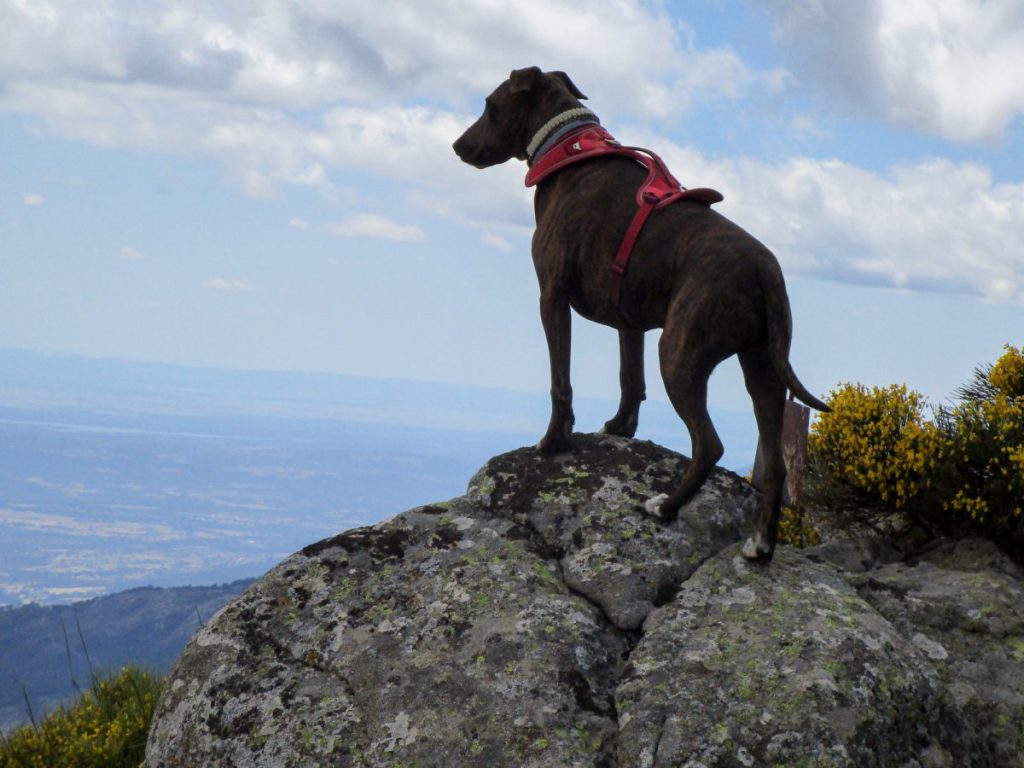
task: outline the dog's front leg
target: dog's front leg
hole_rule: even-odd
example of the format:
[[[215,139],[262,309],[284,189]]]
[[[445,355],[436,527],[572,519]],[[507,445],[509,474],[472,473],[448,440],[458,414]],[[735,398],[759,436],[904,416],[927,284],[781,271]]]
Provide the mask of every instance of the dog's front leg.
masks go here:
[[[644,331],[626,330],[619,330],[620,350],[620,402],[618,410],[611,420],[605,423],[601,431],[603,433],[633,438],[637,429],[640,404],[645,398],[644,349]]]
[[[550,454],[569,449],[574,420],[570,374],[571,340],[571,311],[567,296],[557,290],[542,291],[540,302],[540,312],[548,347],[550,360],[552,413],[547,431],[537,446],[541,452]]]

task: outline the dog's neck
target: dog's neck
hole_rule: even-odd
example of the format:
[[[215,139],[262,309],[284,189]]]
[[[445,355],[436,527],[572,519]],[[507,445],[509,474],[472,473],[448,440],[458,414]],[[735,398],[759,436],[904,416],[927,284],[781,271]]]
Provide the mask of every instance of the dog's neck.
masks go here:
[[[591,124],[600,124],[598,117],[591,111],[584,107],[577,107],[559,113],[546,122],[534,135],[527,146],[526,151],[528,165],[531,165],[563,136],[582,125]]]

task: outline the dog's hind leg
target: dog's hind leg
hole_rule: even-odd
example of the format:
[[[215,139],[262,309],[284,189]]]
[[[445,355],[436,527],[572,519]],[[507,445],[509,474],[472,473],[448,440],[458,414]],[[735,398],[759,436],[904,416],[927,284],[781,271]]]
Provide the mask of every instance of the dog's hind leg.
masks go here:
[[[708,350],[700,348],[700,334],[690,333],[679,340],[666,329],[659,344],[661,367],[666,391],[673,406],[684,422],[690,434],[692,459],[679,487],[670,494],[664,494],[649,500],[645,505],[647,511],[667,521],[674,520],[681,506],[691,499],[701,487],[722,455],[723,447],[707,409],[707,383],[713,369],[719,361],[709,356]]]
[[[765,469],[755,533],[744,545],[742,552],[747,559],[766,561],[771,559],[775,548],[779,517],[786,472],[783,456],[782,437],[785,404],[786,386],[778,374],[772,361],[770,349],[765,345],[740,353],[739,358],[748,391],[751,397],[760,437],[760,442]]]
[[[626,330],[619,330],[620,365],[620,404],[616,413],[601,429],[601,433],[630,437],[634,436],[638,426],[638,416],[641,403],[646,397],[644,365],[644,331]]]

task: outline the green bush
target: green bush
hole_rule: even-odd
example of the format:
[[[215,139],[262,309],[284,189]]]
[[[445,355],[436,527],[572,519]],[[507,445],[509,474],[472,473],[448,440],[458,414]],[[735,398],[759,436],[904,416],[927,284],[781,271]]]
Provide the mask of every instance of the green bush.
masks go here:
[[[23,726],[0,738],[0,768],[137,768],[142,763],[149,726],[162,682],[156,675],[134,667],[126,667],[117,674],[97,677],[92,686],[71,706],[58,708],[36,725]]]

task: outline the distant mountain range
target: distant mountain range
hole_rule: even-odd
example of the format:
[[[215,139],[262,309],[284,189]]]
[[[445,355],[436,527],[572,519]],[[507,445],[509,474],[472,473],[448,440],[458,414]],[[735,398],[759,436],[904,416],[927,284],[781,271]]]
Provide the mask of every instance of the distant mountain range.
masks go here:
[[[228,601],[253,582],[251,578],[216,587],[140,588],[67,605],[46,607],[35,605],[0,608],[0,731],[30,721],[26,695],[37,720],[44,711],[75,696],[76,685],[84,691],[90,684],[91,671],[115,670],[130,662],[164,674],[198,628]]]

